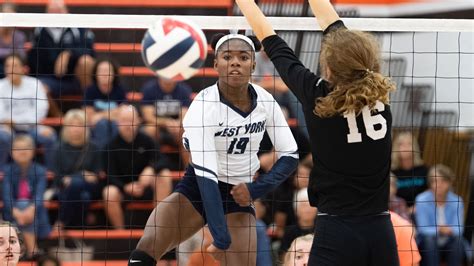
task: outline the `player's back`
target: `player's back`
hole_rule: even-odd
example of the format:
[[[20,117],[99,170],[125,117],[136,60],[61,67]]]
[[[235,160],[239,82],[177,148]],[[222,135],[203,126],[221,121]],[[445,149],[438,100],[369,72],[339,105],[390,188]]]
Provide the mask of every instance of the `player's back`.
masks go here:
[[[391,148],[391,128],[392,118],[389,106],[377,101],[376,110],[371,112],[368,107],[364,108],[361,114],[357,116],[353,113],[324,118],[314,115],[310,118],[311,122],[308,126],[309,132],[314,132],[312,143],[314,166],[310,183],[314,204],[316,201],[321,212],[344,215],[358,215],[379,213],[388,209],[388,196],[389,188],[388,175],[390,170]]]

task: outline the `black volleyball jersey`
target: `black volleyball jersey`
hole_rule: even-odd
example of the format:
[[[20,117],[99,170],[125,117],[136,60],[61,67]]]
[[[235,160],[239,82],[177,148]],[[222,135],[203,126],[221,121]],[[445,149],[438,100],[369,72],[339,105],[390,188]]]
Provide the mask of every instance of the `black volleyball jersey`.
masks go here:
[[[378,101],[375,110],[371,112],[368,107],[364,108],[361,114],[357,116],[353,113],[342,114],[326,118],[321,118],[313,113],[317,98],[326,96],[331,90],[327,82],[313,73],[303,65],[285,41],[275,34],[264,39],[262,43],[266,52],[278,71],[283,80],[302,104],[310,138],[314,167],[311,173],[308,191],[311,205],[318,207],[320,212],[336,215],[365,215],[376,214],[388,210],[389,186],[389,174],[391,163],[391,132],[392,118],[390,107]],[[330,26],[327,31],[345,26],[341,21],[337,21]]]

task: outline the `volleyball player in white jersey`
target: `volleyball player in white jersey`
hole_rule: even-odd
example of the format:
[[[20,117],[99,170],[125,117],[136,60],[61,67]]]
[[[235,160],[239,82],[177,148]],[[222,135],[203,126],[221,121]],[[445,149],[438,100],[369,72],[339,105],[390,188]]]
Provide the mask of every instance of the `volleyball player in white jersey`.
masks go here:
[[[282,182],[296,169],[298,160],[296,143],[279,106],[270,94],[262,88],[249,82],[255,66],[255,51],[262,47],[256,39],[237,34],[230,34],[213,39],[212,43],[215,53],[214,67],[220,76],[217,83],[203,90],[196,96],[183,121],[184,133],[183,138],[184,146],[191,152],[191,164],[173,193],[157,206],[149,218],[143,236],[130,256],[129,265],[156,265],[156,260],[198,231],[207,223],[214,241],[208,250],[224,265],[256,265],[256,245],[255,214],[251,201],[262,196],[276,187]],[[259,168],[257,153],[265,131],[270,137],[277,153],[278,159],[269,173],[260,176],[254,180],[254,176]]]

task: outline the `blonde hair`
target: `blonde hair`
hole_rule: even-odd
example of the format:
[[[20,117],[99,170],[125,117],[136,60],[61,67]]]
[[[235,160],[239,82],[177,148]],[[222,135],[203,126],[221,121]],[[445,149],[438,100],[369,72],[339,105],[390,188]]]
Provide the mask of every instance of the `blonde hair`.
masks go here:
[[[292,243],[290,247],[287,251],[284,258],[283,265],[286,266],[290,266],[294,265],[295,256],[296,252],[296,246],[297,242],[308,242],[312,243],[314,238],[314,235],[312,234],[306,234],[308,235],[301,236],[295,239]]]
[[[64,142],[69,143],[70,140],[68,138],[66,133],[66,128],[71,126],[72,122],[72,120],[78,120],[82,123],[84,124],[84,129],[85,133],[84,137],[84,141],[86,144],[89,140],[90,134],[90,130],[86,123],[86,118],[85,111],[80,109],[70,109],[65,115],[63,121],[63,126],[61,132],[61,137]]]
[[[414,167],[419,166],[424,164],[424,163],[421,157],[421,153],[419,144],[417,140],[410,131],[406,131],[398,134],[393,141],[392,146],[392,150],[391,167],[392,171],[400,168],[400,154],[399,147],[401,142],[406,139],[410,139],[412,141],[413,155],[413,165]]]
[[[379,45],[375,38],[370,34],[363,32],[344,29],[339,29],[325,36],[322,43],[321,56],[321,65],[324,73],[329,68],[330,73],[328,80],[333,89],[327,96],[316,99],[315,108],[312,113],[324,118],[340,114],[353,112],[358,116],[361,112],[363,107],[367,106],[372,110],[378,100],[385,104],[389,104],[389,92],[395,90],[395,85],[391,80],[380,73],[380,50]]]
[[[430,168],[429,172],[428,173],[428,181],[430,185],[433,181],[434,181],[435,177],[441,177],[445,180],[451,183],[453,182],[455,178],[455,174],[451,168],[445,165],[441,164],[437,164]]]

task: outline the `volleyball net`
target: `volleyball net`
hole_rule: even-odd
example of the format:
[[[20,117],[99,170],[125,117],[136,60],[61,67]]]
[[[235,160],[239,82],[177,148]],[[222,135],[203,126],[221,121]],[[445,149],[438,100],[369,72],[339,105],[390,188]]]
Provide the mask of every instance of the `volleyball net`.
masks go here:
[[[141,236],[148,216],[154,208],[163,198],[180,179],[188,161],[182,147],[175,138],[179,135],[179,123],[157,123],[161,118],[178,119],[185,105],[182,95],[159,96],[150,91],[143,92],[157,78],[144,66],[141,56],[141,40],[146,29],[161,16],[130,15],[45,14],[2,13],[0,17],[0,26],[24,33],[25,41],[21,48],[12,48],[11,52],[19,55],[30,70],[28,74],[41,80],[46,77],[56,79],[59,89],[38,98],[39,90],[49,88],[37,81],[33,96],[15,94],[11,83],[2,82],[1,95],[0,112],[6,112],[10,116],[0,121],[5,142],[1,151],[6,155],[3,167],[17,159],[9,153],[15,146],[15,137],[21,133],[28,133],[38,142],[34,157],[48,169],[45,174],[47,192],[38,206],[43,205],[51,225],[61,217],[72,224],[61,230],[55,228],[47,235],[41,236],[35,246],[46,252],[87,266],[88,261],[109,261],[123,264]],[[342,18],[348,28],[371,32],[377,37],[382,49],[382,73],[392,78],[398,88],[391,95],[394,144],[398,136],[408,134],[412,165],[397,181],[399,189],[405,191],[409,209],[414,203],[416,189],[429,189],[428,172],[417,173],[417,166],[428,168],[442,163],[454,171],[452,191],[461,196],[464,208],[459,210],[465,223],[457,227],[468,242],[472,239],[472,186],[474,161],[472,157],[474,124],[474,20],[412,19],[382,19]],[[57,145],[74,142],[74,136],[85,139],[102,136],[100,144],[111,140],[120,129],[113,129],[114,120],[118,118],[114,103],[129,102],[136,107],[142,118],[134,125],[160,145],[151,151],[156,167],[150,186],[134,197],[126,196],[115,197],[114,191],[102,192],[104,187],[128,175],[110,177],[107,173],[112,167],[123,166],[123,161],[114,161],[115,155],[109,145],[103,145],[93,152],[70,154],[76,161],[72,162],[65,176],[70,176],[79,170],[86,176],[90,175],[96,184],[103,184],[91,190],[81,199],[58,194],[65,182],[56,176],[63,163],[67,165],[68,157],[48,158],[50,154],[57,153]],[[278,190],[262,199],[264,213],[260,218],[266,225],[267,236],[273,243],[270,248],[259,252],[270,254],[275,264],[282,256],[278,251],[285,229],[298,224],[298,201],[294,202],[296,191],[306,186],[311,166],[310,159],[304,160],[310,150],[301,109],[285,89],[278,88],[278,75],[264,58],[256,64],[266,65],[252,77],[254,82],[265,85],[286,111],[287,118],[299,145],[301,164],[295,177],[281,186]],[[78,59],[80,71],[64,65],[62,78],[56,73],[38,73],[45,63],[42,59],[56,53],[58,49],[98,59],[105,58],[118,63],[117,73],[110,70],[109,82],[120,79],[125,99],[119,101],[112,96],[104,98],[87,98],[81,79],[85,80],[87,70],[94,71],[90,85],[98,82],[98,70],[89,59]],[[286,40],[307,67],[317,73],[322,33],[313,17],[269,17],[270,21],[281,37]],[[250,28],[243,17],[205,16],[182,16],[200,25],[209,40],[217,32],[249,32]],[[191,90],[188,101],[202,89],[215,83],[218,76],[213,67],[213,53],[209,52],[205,65],[194,77],[185,82]],[[37,42],[45,39],[35,39],[41,28],[46,28],[49,35],[59,38],[71,27],[71,37],[80,36],[79,45],[71,48],[62,45],[37,47]],[[163,258],[169,262],[193,252],[206,242],[202,232],[177,253],[171,252]],[[92,107],[86,114],[84,126],[90,133],[70,133],[66,127],[78,127],[77,117],[66,117],[70,110],[84,109],[86,105]],[[3,184],[3,202],[3,210],[8,203],[11,209],[16,203],[11,188],[6,190]],[[47,113],[21,113],[29,105],[39,110],[45,103],[49,108]],[[141,164],[132,146],[130,165],[125,171]],[[264,153],[273,149],[262,144],[262,155],[266,162],[272,159]],[[107,211],[111,208],[121,208],[121,217]],[[4,62],[4,74],[8,77],[11,65]],[[408,152],[394,145],[393,154]],[[101,132],[96,132],[101,120],[107,121]],[[465,256],[472,255],[472,247],[462,250]],[[22,122],[23,117],[37,117],[31,122]],[[48,144],[48,133],[57,135]],[[60,207],[65,202],[71,202],[65,210]],[[49,66],[55,72],[61,65]],[[101,165],[94,164],[94,160],[104,161]],[[151,196],[145,199],[141,197],[149,192]],[[14,172],[4,173],[4,179]],[[14,108],[17,112],[9,111],[4,108]],[[166,181],[156,184],[160,177]],[[67,151],[59,156],[69,156]],[[93,36],[82,29],[89,29]],[[129,188],[122,187],[122,193]]]

